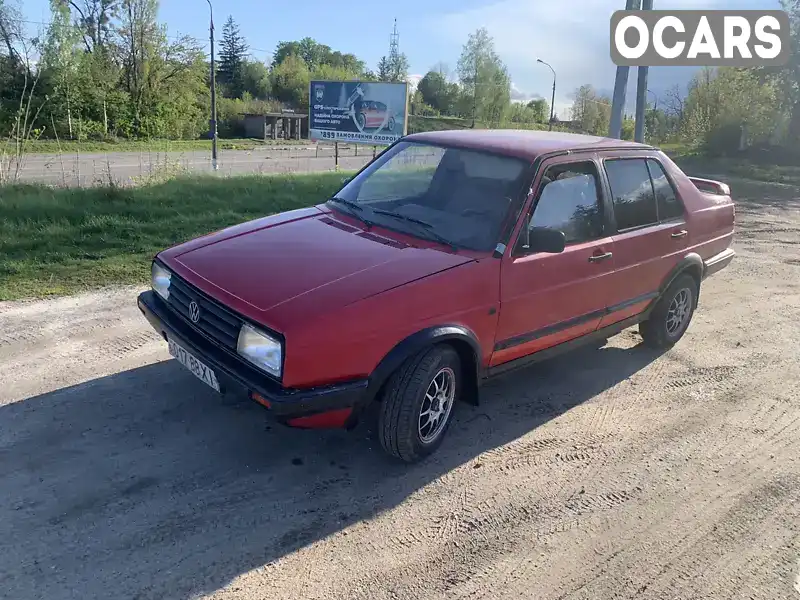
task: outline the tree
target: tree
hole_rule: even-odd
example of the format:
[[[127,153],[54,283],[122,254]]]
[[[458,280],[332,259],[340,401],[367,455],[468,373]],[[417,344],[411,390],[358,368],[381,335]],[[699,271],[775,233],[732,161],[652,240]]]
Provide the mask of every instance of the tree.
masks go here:
[[[394,50],[387,56],[382,56],[378,64],[378,71],[377,76],[380,81],[391,82],[405,82],[408,76],[409,64],[406,55]]]
[[[495,52],[493,41],[485,28],[480,28],[468,38],[458,62],[458,74],[464,96],[462,102],[465,106],[471,101],[473,126],[477,118],[493,125],[499,124],[510,104],[510,79],[506,67]]]
[[[779,93],[778,100],[781,107],[789,114],[788,143],[800,141],[800,0],[781,0],[782,8],[787,12],[790,22],[790,55],[787,64],[781,67],[765,67],[760,72],[762,79],[776,86]]]
[[[536,98],[528,102],[527,106],[533,113],[535,121],[539,123],[544,123],[548,121],[549,117],[549,104],[544,98]]]
[[[332,51],[326,46],[322,47],[328,50],[323,57],[321,65],[326,65],[352,73],[359,76],[366,72],[366,67],[364,62],[358,59],[355,55],[348,53],[342,53],[338,51]]]
[[[259,61],[245,60],[242,66],[242,83],[243,91],[251,94],[254,98],[265,99],[269,97],[271,93],[271,84],[269,71],[265,64]]]
[[[80,31],[72,24],[70,11],[67,5],[60,0],[50,0],[51,20],[47,33],[41,67],[52,81],[53,94],[52,105],[63,111],[66,115],[69,137],[74,139],[73,118],[73,106],[76,102],[79,56],[76,47],[80,39]]]
[[[123,67],[122,89],[128,96],[128,123],[125,128],[135,135],[166,137],[173,136],[182,137],[199,135],[204,120],[202,107],[198,100],[208,92],[205,83],[206,72],[204,57],[196,41],[186,35],[171,43],[166,36],[165,28],[157,23],[156,16],[158,5],[156,0],[122,0],[121,19],[118,35],[118,49]]]
[[[726,154],[739,149],[741,142],[750,143],[768,142],[772,139],[782,120],[782,110],[780,100],[781,90],[777,81],[764,82],[757,71],[750,69],[725,68],[713,69],[706,68],[695,76],[689,86],[689,91],[685,103],[682,131],[684,138],[693,145],[713,154]]]
[[[676,117],[680,122],[684,117],[684,106],[685,96],[681,92],[680,85],[676,84],[665,92],[665,112]]]
[[[328,46],[320,44],[311,38],[305,38],[299,41],[285,42],[279,43],[274,54],[271,73],[272,85],[272,95],[277,99],[298,108],[308,107],[309,84],[311,79],[347,80],[362,79],[375,79],[374,75],[366,71],[364,62],[358,59],[355,55],[334,51]]]
[[[277,100],[298,107],[308,105],[308,95],[311,76],[306,62],[300,57],[296,55],[289,55],[272,69],[272,84],[273,94]]]
[[[2,45],[0,49],[4,49],[8,58],[21,63],[22,59],[18,49],[18,44],[22,39],[22,22],[20,13],[18,7],[9,3],[4,0],[0,0],[0,42]]]
[[[670,122],[670,118],[664,110],[660,109],[656,106],[647,105],[645,112],[645,132],[646,136],[649,141],[665,141],[669,133]]]
[[[4,0],[0,0],[0,125],[5,130],[7,126],[14,118],[19,109],[23,91],[30,74],[26,58],[20,52],[20,47],[23,42],[21,16],[17,6],[9,3]]]
[[[68,4],[78,15],[75,21],[81,32],[86,50],[91,53],[101,50],[107,50],[113,43],[113,35],[114,31],[113,20],[118,16],[119,0],[82,0],[81,5],[75,0],[68,0]]]
[[[590,84],[579,87],[573,94],[573,104],[571,110],[572,121],[577,123],[578,128],[583,132],[595,135],[605,135],[609,127],[611,111],[611,100],[604,96],[600,96]]]
[[[377,72],[376,74],[380,82],[381,81],[389,81],[391,76],[390,73],[390,68],[388,59],[386,56],[382,56],[377,66]]]
[[[452,115],[455,113],[459,94],[459,89],[457,84],[447,80],[447,75],[448,71],[446,65],[440,64],[425,75],[418,84],[417,89],[421,95],[423,102],[443,114]]]
[[[248,50],[248,46],[232,16],[229,16],[223,28],[223,33],[220,45],[218,79],[219,83],[224,89],[228,97],[239,98],[245,90],[244,83],[244,67]]]
[[[310,71],[324,65],[340,68],[360,75],[365,73],[365,63],[352,54],[333,51],[329,46],[316,42],[313,38],[306,37],[299,41],[283,42],[279,43],[273,56],[272,68],[278,66],[291,56],[296,56],[302,59]]]

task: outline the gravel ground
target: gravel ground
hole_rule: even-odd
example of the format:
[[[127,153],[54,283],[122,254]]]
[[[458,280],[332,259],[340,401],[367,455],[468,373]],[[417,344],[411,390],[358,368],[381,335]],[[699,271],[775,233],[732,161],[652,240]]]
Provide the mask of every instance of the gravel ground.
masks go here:
[[[0,597],[16,599],[209,598],[536,599],[800,599],[800,192],[794,187],[734,182],[738,205],[737,261],[703,285],[699,311],[680,345],[662,355],[643,349],[633,329],[613,338],[605,348],[578,351],[489,384],[481,407],[460,406],[446,442],[430,461],[409,467],[385,459],[365,429],[351,433],[295,431],[272,425],[258,405],[220,399],[175,362],[135,308],[135,289],[120,289],[76,297],[0,305]]]

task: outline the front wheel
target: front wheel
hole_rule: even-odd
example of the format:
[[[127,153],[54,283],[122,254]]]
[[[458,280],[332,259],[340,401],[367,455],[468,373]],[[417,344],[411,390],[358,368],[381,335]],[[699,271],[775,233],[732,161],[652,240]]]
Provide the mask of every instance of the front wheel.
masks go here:
[[[683,336],[689,325],[697,305],[698,291],[698,286],[694,278],[686,274],[678,277],[667,289],[658,302],[647,321],[640,323],[639,330],[645,344],[651,347],[664,349],[672,347]]]
[[[388,121],[387,128],[389,132],[393,132],[395,127],[395,122],[396,124],[394,117],[390,117]]]
[[[378,421],[378,429],[381,445],[388,454],[410,463],[415,462],[434,452],[441,443],[449,426],[454,405],[459,398],[461,378],[460,360],[454,349],[446,345],[432,347],[409,359],[392,375],[382,399]]]

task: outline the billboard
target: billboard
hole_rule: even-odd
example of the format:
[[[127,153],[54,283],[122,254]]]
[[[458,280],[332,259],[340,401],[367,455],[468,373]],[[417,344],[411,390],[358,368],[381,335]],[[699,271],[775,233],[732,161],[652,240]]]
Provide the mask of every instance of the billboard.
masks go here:
[[[373,145],[389,145],[404,135],[407,129],[408,83],[361,82],[357,81],[310,81],[309,120],[309,135],[312,140],[320,141],[358,143]]]

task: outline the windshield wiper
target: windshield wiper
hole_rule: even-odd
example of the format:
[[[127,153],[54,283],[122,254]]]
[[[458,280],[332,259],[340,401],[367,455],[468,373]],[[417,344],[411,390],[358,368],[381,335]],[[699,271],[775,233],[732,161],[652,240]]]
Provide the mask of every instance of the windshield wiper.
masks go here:
[[[344,212],[347,212],[364,223],[369,227],[375,226],[373,222],[365,217],[361,214],[364,210],[364,207],[353,201],[335,196],[329,199],[328,201],[345,206],[351,210]]]
[[[434,229],[434,225],[426,221],[396,212],[379,209],[374,209],[374,213],[391,217],[424,227],[427,234],[436,241],[451,248],[454,252],[458,250],[458,247],[451,241],[437,233]]]

